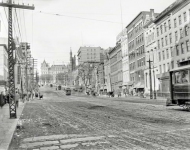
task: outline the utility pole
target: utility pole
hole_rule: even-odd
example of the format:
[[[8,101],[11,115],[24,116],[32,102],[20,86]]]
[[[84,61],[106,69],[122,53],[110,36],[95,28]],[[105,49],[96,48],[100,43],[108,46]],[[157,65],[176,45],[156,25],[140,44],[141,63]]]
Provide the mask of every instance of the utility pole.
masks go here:
[[[10,102],[9,104],[10,118],[17,118],[16,111],[15,93],[15,87],[14,70],[14,64],[13,51],[13,47],[12,24],[12,8],[27,9],[29,9],[34,10],[34,6],[21,5],[12,3],[12,0],[8,0],[6,3],[2,2],[0,2],[0,6],[4,7],[8,7],[8,58],[9,66],[8,64],[9,76],[9,98]]]
[[[151,62],[153,61],[150,61],[150,53],[149,55],[149,61],[147,61],[149,64],[149,74],[150,82],[149,80],[150,84],[150,99],[154,98],[153,97],[152,92],[152,83],[151,70]]]

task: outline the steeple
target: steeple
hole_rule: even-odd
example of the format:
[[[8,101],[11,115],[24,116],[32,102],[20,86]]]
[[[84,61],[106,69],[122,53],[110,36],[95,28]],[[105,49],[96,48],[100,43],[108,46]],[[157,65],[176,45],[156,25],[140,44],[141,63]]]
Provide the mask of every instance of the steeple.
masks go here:
[[[73,69],[73,63],[72,54],[72,50],[70,46],[70,68],[71,72]]]

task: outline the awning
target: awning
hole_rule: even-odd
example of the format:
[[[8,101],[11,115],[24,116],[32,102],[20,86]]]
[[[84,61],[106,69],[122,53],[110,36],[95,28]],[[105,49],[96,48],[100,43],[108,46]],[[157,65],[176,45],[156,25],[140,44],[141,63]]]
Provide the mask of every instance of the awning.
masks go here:
[[[129,81],[128,83],[127,81],[127,85],[133,85],[135,83],[133,81]]]
[[[124,89],[128,88],[127,87],[127,85],[125,85],[121,88]]]
[[[138,88],[136,89],[140,88],[144,88],[145,87],[143,83],[139,82],[133,86],[135,87],[133,88]]]

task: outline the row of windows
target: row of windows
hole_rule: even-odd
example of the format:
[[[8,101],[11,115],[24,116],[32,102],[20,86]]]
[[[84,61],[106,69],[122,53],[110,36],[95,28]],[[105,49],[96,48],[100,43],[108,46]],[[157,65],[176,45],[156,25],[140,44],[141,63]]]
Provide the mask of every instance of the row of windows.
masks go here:
[[[96,55],[96,53],[87,53],[87,55]]]
[[[111,83],[116,83],[114,82],[122,81],[123,77],[122,75],[124,74],[121,72],[120,72],[116,74],[111,77]]]
[[[166,31],[171,29],[171,21],[169,20],[162,25],[159,26],[161,27],[157,27],[157,36],[158,36],[164,33],[164,32],[168,32]],[[177,26],[177,25],[181,25],[182,23],[182,15],[179,15],[178,18],[178,22],[176,17],[174,20],[174,28],[178,27]],[[187,12],[184,12],[183,15],[183,21],[186,22],[187,20]],[[189,13],[190,15],[190,11],[189,9]]]
[[[119,61],[119,62],[115,64],[112,66],[111,67],[111,73],[112,73],[120,69],[122,69],[122,61]]]
[[[140,70],[134,73],[131,73],[130,76],[130,80],[133,81],[142,81],[144,78],[144,74],[142,70]]]
[[[145,53],[145,49],[143,44],[141,47],[140,45],[140,47],[136,49],[137,56],[140,56]]]
[[[138,24],[133,30],[128,33],[128,37],[129,39],[133,37],[133,34],[134,32],[137,33],[140,31],[141,31],[141,30],[143,26],[143,22],[142,22]]]
[[[176,45],[176,56],[179,56],[180,55],[180,51],[181,49],[181,54],[185,54],[183,53],[188,52],[190,51],[190,43],[188,39],[185,43],[183,41],[180,45]],[[185,50],[186,50],[186,51],[185,52]]]
[[[164,25],[160,25],[160,29],[158,26],[157,29],[157,36],[158,36],[164,33],[165,32],[167,32],[167,27],[169,31],[171,28],[171,22],[169,19],[167,23],[165,21]]]
[[[154,41],[155,38],[154,33],[153,31],[151,34],[147,35],[146,40],[146,45],[147,45],[153,41]],[[147,34],[148,34],[148,33],[147,32]]]
[[[160,49],[162,45],[162,47],[169,45],[167,44],[172,44],[172,33],[170,33],[168,38],[167,34],[164,38],[161,38],[161,44],[159,39],[157,42],[158,46],[158,49]],[[189,36],[189,30],[190,28],[187,24],[184,29],[185,30],[180,29],[180,38],[183,38],[185,36]],[[175,41],[177,42],[179,40],[178,33],[176,30],[175,35]]]
[[[144,41],[144,34],[143,33],[137,37],[136,40],[136,44],[138,44]]]
[[[96,51],[96,49],[87,49],[87,51]]]
[[[134,44],[134,40],[130,42],[129,45],[129,50],[133,49],[135,45]]]
[[[184,37],[189,35],[189,27],[187,24],[184,28],[184,31],[181,27],[180,32],[180,39]],[[175,41],[177,42],[179,40],[178,31],[176,31],[175,34]]]
[[[138,24],[135,28],[135,32],[137,33],[142,29],[143,23],[142,22]]]
[[[133,60],[134,58],[135,60],[135,52],[133,52],[129,54],[129,61]]]
[[[130,81],[135,81],[135,74],[133,73],[131,74],[130,75]]]
[[[140,59],[137,61],[137,66],[140,67],[144,66],[145,64],[145,57]]]
[[[118,64],[113,64],[115,65],[111,66],[111,73],[112,73],[118,70]]]
[[[174,21],[174,28],[178,27],[177,26],[177,25],[181,25],[184,20],[185,23],[187,20],[187,12],[182,13],[184,14],[178,16],[178,18],[175,18]],[[189,11],[189,17],[190,15],[190,9]],[[183,17],[183,21],[182,20]],[[178,19],[178,20],[177,21],[177,19]]]
[[[135,62],[134,62],[130,64],[129,67],[130,71],[134,70],[135,68]]]
[[[163,50],[162,53],[162,59],[161,56],[161,52],[158,53],[159,59],[159,61],[166,60],[164,59],[169,59],[170,58],[169,55],[170,51],[169,53],[169,49],[165,49],[167,50]],[[173,56],[173,52],[172,47],[170,48],[171,54],[171,58]]]
[[[110,63],[112,64],[117,61],[117,54],[115,55],[110,59]]]
[[[164,73],[169,71],[170,69],[170,63],[168,62],[167,64],[159,65],[159,67],[160,73]],[[172,68],[174,68],[174,64],[173,61],[171,62]]]
[[[134,57],[137,56],[137,57],[140,56],[145,53],[145,49],[144,45],[141,46],[136,49],[136,54],[135,56],[135,52],[130,53],[129,55],[129,59],[130,61],[136,58]]]

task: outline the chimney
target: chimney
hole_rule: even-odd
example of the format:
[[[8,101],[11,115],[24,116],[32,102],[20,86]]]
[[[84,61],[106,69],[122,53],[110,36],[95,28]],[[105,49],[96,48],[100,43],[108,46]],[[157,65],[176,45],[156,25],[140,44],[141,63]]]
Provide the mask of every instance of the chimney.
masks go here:
[[[150,18],[154,19],[155,18],[154,13],[154,9],[150,9]]]

